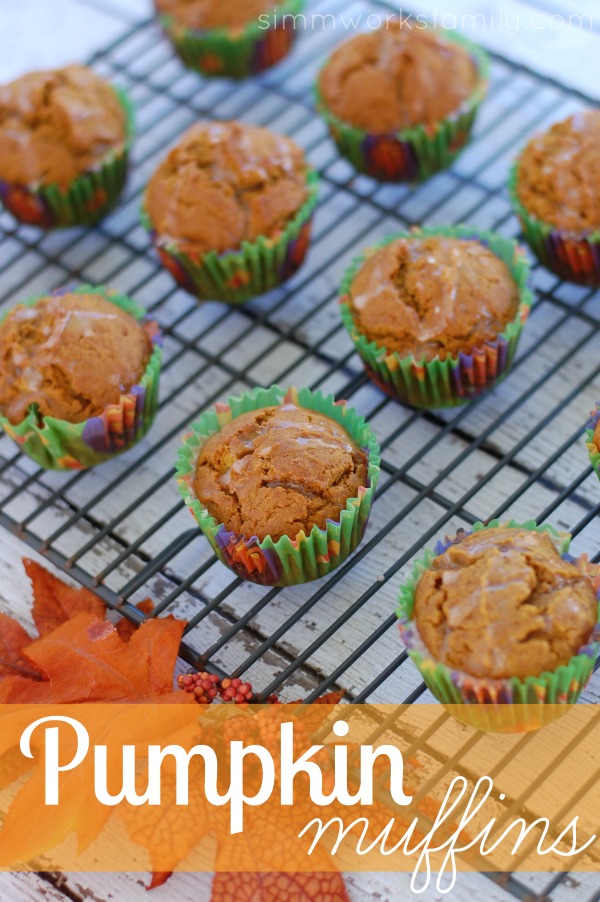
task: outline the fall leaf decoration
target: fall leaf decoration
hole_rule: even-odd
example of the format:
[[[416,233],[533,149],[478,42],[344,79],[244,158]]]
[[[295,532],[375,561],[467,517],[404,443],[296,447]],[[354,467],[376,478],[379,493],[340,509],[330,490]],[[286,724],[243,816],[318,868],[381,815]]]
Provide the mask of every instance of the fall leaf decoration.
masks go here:
[[[106,613],[106,606],[96,594],[85,588],[73,588],[59,579],[35,561],[28,559],[23,559],[25,570],[32,584],[34,596],[32,616],[40,636],[47,635],[80,612],[86,612],[94,615],[97,619],[104,620]]]
[[[148,885],[147,889],[150,890],[157,888],[165,884],[172,875],[173,871],[164,871],[160,872],[153,872],[150,884]]]
[[[192,704],[201,697],[193,691],[203,682],[209,687],[210,702],[218,693],[222,701],[243,704],[252,699],[251,685],[235,679],[216,680],[204,673],[182,682],[173,690],[173,675],[185,623],[171,616],[147,619],[138,627],[123,619],[116,625],[106,620],[107,607],[95,593],[85,588],[72,588],[33,560],[25,559],[23,564],[34,589],[32,617],[40,636],[32,637],[18,621],[0,612],[0,703],[15,704],[14,717],[21,716],[19,705],[38,704],[64,705],[101,702]],[[40,794],[41,769],[37,770],[18,791],[4,820],[4,853],[19,855],[13,860],[29,860],[63,840],[70,830],[76,832],[80,848],[85,848],[99,835],[111,812],[94,804],[90,796],[93,785],[87,765],[64,776],[68,807],[60,825],[48,816],[32,840],[26,839],[25,845],[12,848],[11,837],[27,836],[21,827],[30,818]],[[214,878],[212,902],[347,902],[348,898],[342,878],[337,874],[223,873]],[[156,810],[149,808],[144,831],[172,835],[172,842],[155,866],[149,888],[159,887],[211,826],[205,812],[191,808],[186,815],[175,803]],[[0,786],[6,786],[32,766],[0,739]],[[131,729],[127,710],[106,722],[106,729],[128,735]],[[144,845],[144,835],[136,835],[133,822],[128,823],[126,807],[120,812],[132,839]],[[317,703],[335,705],[344,692],[324,695]],[[137,605],[142,614],[151,614],[154,604],[148,598]]]
[[[0,703],[69,703],[150,700],[173,692],[173,673],[185,623],[172,617],[147,620],[134,634],[105,620],[107,606],[89,589],[71,587],[35,562],[25,559],[24,565],[33,587],[34,600],[32,614],[40,635],[35,640],[12,618],[0,614]],[[160,654],[155,653],[160,642]]]
[[[142,812],[126,804],[118,809],[117,816],[124,824],[131,839],[149,851],[152,867],[152,880],[148,890],[162,885],[169,877],[180,861],[184,860],[210,831],[216,815],[208,811],[206,803],[199,794],[192,793],[185,808],[176,804],[176,770],[173,759],[163,762],[161,784],[161,806],[148,807]],[[201,782],[203,766],[196,760],[190,764],[191,779]],[[189,736],[183,731],[172,739],[185,747],[189,744]],[[154,851],[160,848],[160,858],[155,860]]]
[[[337,873],[285,873],[281,872],[261,873],[239,873],[217,873],[213,881],[211,902],[314,902],[319,899],[325,902],[350,902],[342,876]]]
[[[116,625],[117,632],[123,641],[126,642],[132,637],[138,628],[131,620],[121,617]],[[139,611],[145,615],[151,614],[154,609],[154,605],[151,599],[147,598],[137,604],[136,607]]]
[[[194,703],[187,694],[173,689],[173,675],[185,622],[170,617],[148,620],[132,634],[130,630],[120,630],[106,619],[106,605],[90,590],[73,588],[33,561],[28,560],[23,562],[34,589],[33,619],[41,635],[34,639],[13,619],[3,614],[0,622],[0,702],[19,705],[34,704],[71,704],[87,702]],[[88,796],[93,790],[93,781],[85,781],[83,773],[72,774],[73,791],[68,795],[72,813],[67,821],[76,829],[82,846],[93,841],[111,812],[96,811]],[[19,790],[4,824],[18,823],[28,816],[37,789],[33,778]],[[17,774],[9,751],[0,744],[1,760],[7,773],[1,775],[4,784]],[[47,832],[38,835],[38,843],[46,839],[49,849],[57,837],[52,831],[55,827],[48,818]],[[34,848],[22,850],[25,859],[37,853]],[[128,714],[124,711],[124,727],[128,726]]]
[[[43,681],[35,681],[19,676],[6,676],[0,683],[0,703],[40,703],[71,704],[87,702],[136,702],[153,701],[155,697],[172,693],[173,672],[185,623],[172,617],[144,622],[129,642],[124,643],[113,624],[99,620],[89,613],[80,613],[48,634],[31,643],[24,651],[27,658],[46,675]]]
[[[42,675],[32,662],[27,660],[22,651],[32,642],[31,638],[24,628],[14,619],[0,612],[0,678],[10,675],[18,675],[36,680],[42,679]]]
[[[0,613],[0,703],[45,703],[66,704],[88,702],[141,702],[172,694],[183,701],[184,693],[173,693],[173,674],[185,622],[169,617],[148,620],[138,628],[126,621],[116,626],[106,620],[106,604],[90,589],[71,587],[36,562],[24,558],[24,566],[32,584],[34,598],[32,616],[40,635],[36,640],[13,618]],[[147,598],[137,606],[148,614],[154,606]]]

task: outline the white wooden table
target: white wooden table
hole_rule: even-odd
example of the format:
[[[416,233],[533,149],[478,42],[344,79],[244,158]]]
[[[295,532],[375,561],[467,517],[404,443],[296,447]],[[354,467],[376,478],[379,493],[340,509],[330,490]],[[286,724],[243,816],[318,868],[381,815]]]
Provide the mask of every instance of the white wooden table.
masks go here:
[[[596,5],[578,0],[540,0],[532,4],[509,0],[464,0],[460,2],[434,2],[430,0],[413,0],[409,7],[416,12],[453,16],[482,43],[518,62],[523,61],[547,75],[600,97],[600,57],[597,32],[590,31],[586,21],[580,29],[567,22],[569,14],[593,15],[592,27],[599,28]],[[127,25],[150,15],[149,0],[20,0],[19,5],[5,3],[0,10],[0,81],[7,80],[31,68],[61,65],[77,59],[84,59],[119,36]],[[54,902],[73,900],[146,900],[143,875],[70,874],[65,876],[32,874],[0,875],[0,901],[17,902],[45,898]],[[30,595],[20,562],[22,555],[35,556],[30,549],[7,532],[0,531],[0,607],[30,626]],[[408,876],[353,875],[347,879],[353,902],[378,899],[384,902],[411,897]],[[211,896],[209,875],[176,875],[166,886],[153,892],[157,901],[176,899],[204,902]],[[479,875],[463,875],[450,897],[454,902],[470,899],[508,902],[515,898]],[[564,883],[552,898],[554,902],[577,902],[588,899],[599,884],[598,875],[580,875],[575,882]],[[487,501],[490,506],[512,490],[512,486],[496,485]],[[433,890],[420,896],[427,902],[437,902],[440,898]],[[596,701],[598,685],[595,681],[585,697]],[[550,15],[563,17],[563,27],[557,28],[558,19],[549,20]],[[545,26],[539,18],[533,23],[532,16],[546,13]],[[589,399],[600,396],[599,388],[594,386]],[[475,16],[475,20],[459,20],[462,13]],[[298,639],[310,641],[310,632]],[[466,473],[460,477],[467,481],[473,476]]]

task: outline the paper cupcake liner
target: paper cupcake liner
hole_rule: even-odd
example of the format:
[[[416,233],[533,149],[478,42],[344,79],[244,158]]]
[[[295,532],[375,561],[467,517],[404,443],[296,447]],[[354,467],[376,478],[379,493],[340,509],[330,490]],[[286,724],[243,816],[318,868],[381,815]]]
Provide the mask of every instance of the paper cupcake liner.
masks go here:
[[[102,414],[76,424],[52,417],[39,417],[34,404],[25,419],[16,426],[0,414],[0,426],[19,445],[20,449],[43,468],[49,470],[73,470],[86,469],[109,460],[132,447],[146,434],[153,422],[158,404],[158,390],[162,356],[162,336],[157,323],[146,320],[145,327],[153,345],[153,350],[141,382],[122,395],[119,403],[106,406]],[[145,311],[129,298],[104,287],[83,285],[59,289],[53,294],[97,294],[124,310],[141,322],[145,320]],[[27,306],[33,306],[48,295],[42,295],[20,302]],[[10,311],[6,311],[0,320],[4,319]]]
[[[309,247],[313,214],[318,201],[319,187],[319,176],[312,170],[307,170],[308,197],[304,204],[280,235],[270,238],[261,235],[256,241],[243,243],[240,250],[222,253],[212,252],[194,257],[178,247],[176,240],[163,237],[156,232],[144,207],[142,209],[142,223],[149,232],[153,244],[162,263],[181,287],[201,300],[218,300],[234,304],[243,303],[276,287],[292,276],[302,265]]]
[[[586,445],[591,463],[597,476],[600,480],[600,449],[595,443],[594,438],[596,427],[600,419],[600,402],[597,402],[594,410],[590,412],[590,419],[586,425]]]
[[[281,61],[289,52],[296,37],[296,28],[290,25],[283,27],[278,23],[282,15],[295,16],[302,12],[305,0],[281,0],[275,9],[266,10],[265,15],[241,28],[219,28],[203,30],[195,30],[177,22],[173,16],[159,15],[160,24],[170,40],[176,52],[186,66],[196,70],[207,76],[221,76],[239,79],[259,73]]]
[[[176,477],[180,494],[220,560],[241,578],[263,585],[284,586],[307,582],[325,576],[343,563],[359,544],[365,531],[380,472],[379,445],[370,427],[361,416],[344,402],[306,388],[283,390],[276,385],[268,389],[257,389],[217,405],[205,413],[192,425],[191,432],[185,435],[176,461]],[[211,517],[196,496],[193,487],[198,456],[207,440],[235,418],[248,411],[289,403],[324,414],[342,425],[357,444],[368,455],[368,486],[359,488],[357,497],[349,498],[337,521],[328,520],[325,529],[314,526],[308,536],[302,531],[293,539],[285,536],[274,542],[269,536],[260,542],[257,537],[245,537],[228,530],[224,524]]]
[[[19,222],[47,229],[93,224],[106,215],[115,204],[122,192],[127,180],[129,154],[133,140],[134,130],[133,108],[125,92],[114,87],[126,115],[126,143],[120,152],[111,151],[96,168],[81,175],[72,182],[66,190],[56,184],[44,185],[19,185],[0,180],[0,199],[4,205]]]
[[[415,407],[432,409],[450,407],[464,403],[493,388],[508,372],[533,300],[527,285],[529,266],[523,250],[513,241],[493,232],[480,231],[467,226],[424,228],[387,237],[354,261],[344,276],[341,287],[340,310],[343,321],[365,366],[366,372],[376,385],[391,396]],[[517,315],[497,339],[467,353],[459,353],[458,358],[450,357],[417,361],[412,355],[402,356],[396,352],[388,352],[383,346],[368,340],[355,323],[349,300],[352,281],[365,260],[374,252],[400,237],[417,237],[440,236],[479,240],[507,265],[519,290],[520,304]]]
[[[380,181],[423,181],[435,173],[449,166],[468,142],[479,106],[487,92],[489,62],[486,54],[482,49],[455,32],[444,30],[444,37],[461,46],[469,52],[477,69],[477,82],[471,95],[455,113],[431,125],[417,125],[390,133],[370,133],[339,118],[328,108],[320,91],[318,78],[315,90],[317,110],[324,118],[341,155],[349,160],[356,169]]]
[[[536,729],[547,721],[540,706],[566,706],[575,703],[589,680],[600,648],[600,623],[597,624],[588,643],[580,648],[568,663],[553,671],[520,679],[516,677],[508,679],[481,679],[448,667],[432,658],[418,631],[416,624],[412,617],[416,587],[421,576],[435,558],[470,532],[493,528],[500,525],[550,533],[554,538],[560,553],[565,560],[574,560],[568,553],[570,538],[569,533],[559,533],[548,524],[539,526],[533,521],[519,523],[513,520],[502,524],[498,519],[487,524],[477,523],[469,531],[460,531],[455,537],[447,537],[414,563],[412,573],[401,588],[397,613],[401,634],[409,655],[417,666],[429,690],[443,704],[450,707],[452,713],[464,722],[483,730],[506,732]],[[553,720],[560,709],[548,710],[548,720]],[[600,600],[600,582],[595,573],[595,587]],[[508,706],[517,706],[513,711]]]
[[[565,280],[589,286],[600,286],[600,230],[587,234],[580,234],[559,229],[529,213],[518,197],[517,187],[518,173],[518,162],[511,168],[508,184],[509,192],[514,210],[520,222],[524,237],[537,258],[545,267]]]

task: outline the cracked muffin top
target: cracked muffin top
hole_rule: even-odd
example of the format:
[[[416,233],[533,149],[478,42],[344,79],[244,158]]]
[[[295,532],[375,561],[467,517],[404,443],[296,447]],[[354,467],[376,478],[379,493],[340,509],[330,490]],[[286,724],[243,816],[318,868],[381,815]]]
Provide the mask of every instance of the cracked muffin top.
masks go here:
[[[263,14],[270,12],[276,5],[275,0],[155,0],[155,6],[158,14],[172,16],[177,23],[192,29],[234,28],[243,26],[259,18]]]
[[[32,72],[0,88],[0,178],[14,185],[56,184],[65,189],[77,177],[97,166],[109,152],[122,150],[127,140],[126,116],[118,96],[113,87],[91,70],[82,66],[74,65],[58,70]]]
[[[433,124],[459,109],[472,93],[477,81],[477,69],[469,53],[461,46],[443,37],[443,31],[396,22],[382,28],[355,36],[336,49],[320,73],[319,80],[320,93],[329,111],[345,122],[372,133],[389,133],[419,124]]]
[[[517,174],[517,195],[528,212],[543,221],[563,230],[581,232],[600,229],[600,184],[595,174],[600,171],[600,110],[590,110],[577,113],[569,118],[553,125],[549,130],[534,137],[527,145],[518,161]]]
[[[340,425],[325,415],[289,404],[247,412],[234,419],[206,442],[198,457],[194,489],[197,497],[212,516],[229,530],[249,538],[256,535],[260,541],[269,536],[275,541],[287,534],[293,540],[301,530],[309,534],[314,525],[324,528],[328,519],[337,521],[349,498],[356,497],[359,487],[367,485],[367,457]]]
[[[101,296],[67,293],[42,299],[33,306],[17,305],[0,324],[0,411],[15,425],[23,421],[31,404],[37,404],[40,416],[50,416],[73,423],[79,423],[102,413],[106,405],[118,403],[122,394],[141,381],[152,352],[151,340],[145,327],[132,316]]]
[[[276,237],[297,213],[307,198],[307,166],[302,150],[291,140],[261,127],[232,122],[199,123],[188,131],[179,145],[172,150],[151,178],[146,192],[145,205],[154,230],[164,239],[176,240],[181,249],[192,254],[219,253],[239,249],[243,241],[255,241],[259,236]]]
[[[499,527],[479,531],[466,536],[433,560],[418,582],[413,613],[419,633],[434,659],[479,678],[502,678],[535,676],[563,665],[589,640],[598,618],[598,603],[591,581],[576,564],[563,560],[550,534],[513,527]]]
[[[399,238],[379,249],[366,259],[351,283],[348,300],[357,328],[371,341],[402,355],[412,355],[416,360],[455,357],[461,351],[467,353],[496,338],[516,316],[519,304],[519,290],[506,264],[479,241],[435,236]]]

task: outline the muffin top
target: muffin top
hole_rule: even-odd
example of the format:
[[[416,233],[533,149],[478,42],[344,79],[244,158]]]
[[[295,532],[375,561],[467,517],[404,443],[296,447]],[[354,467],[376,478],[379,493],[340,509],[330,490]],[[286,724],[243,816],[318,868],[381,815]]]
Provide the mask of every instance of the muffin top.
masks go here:
[[[479,678],[502,678],[535,676],[564,664],[588,641],[598,618],[598,602],[590,580],[575,563],[564,561],[550,535],[520,528],[500,527],[479,531],[463,538],[435,559],[419,580],[415,595],[414,614],[419,634],[435,660]]]
[[[285,228],[307,199],[307,167],[302,150],[291,140],[261,127],[232,122],[199,123],[188,131],[179,145],[172,150],[153,175],[147,188],[145,206],[153,227],[161,238],[177,240],[182,250],[197,254],[238,250],[244,241],[254,241],[260,236],[275,237]]]
[[[476,67],[469,53],[459,45],[443,38],[443,33],[431,28],[410,27],[397,21],[388,26],[353,37],[335,50],[319,76],[320,93],[328,109],[341,120],[372,133],[394,132],[417,124],[432,124],[458,110],[471,94],[477,81]]]
[[[12,309],[0,325],[0,410],[15,426],[24,419],[31,404],[37,403],[41,416],[51,416],[73,423],[79,423],[102,412],[106,405],[118,403],[122,394],[141,381],[153,349],[147,329],[129,314],[97,294],[67,294],[48,296],[32,306],[19,305]]]
[[[498,336],[516,315],[519,303],[519,292],[507,265],[477,240],[431,236],[398,238],[368,257],[353,279],[349,294],[349,301],[357,328],[370,340],[402,355],[412,355],[417,360],[455,356],[461,351],[467,353]]]
[[[78,176],[96,167],[109,151],[122,149],[127,139],[126,116],[115,89],[90,69],[76,65],[57,70],[32,72],[0,88],[0,179],[15,184],[24,185],[57,183],[64,189]]]
[[[600,184],[596,175],[600,170],[600,110],[581,111],[561,122],[555,124],[547,131],[534,137],[527,145],[518,162],[517,193],[521,202],[530,214],[560,229],[579,232],[600,229]]]
[[[215,519],[239,535],[277,540],[285,534],[294,539],[301,530],[309,534],[314,525],[324,528],[328,519],[337,520],[348,499],[356,497],[359,487],[367,485],[367,456],[355,444],[343,427],[333,420],[316,412],[289,404],[249,412],[234,419],[206,442],[198,458],[194,487],[197,497]]]
[[[193,29],[233,28],[243,26],[257,19],[263,14],[270,12],[276,4],[273,0],[155,0],[156,9],[159,14],[170,15],[177,23]]]

